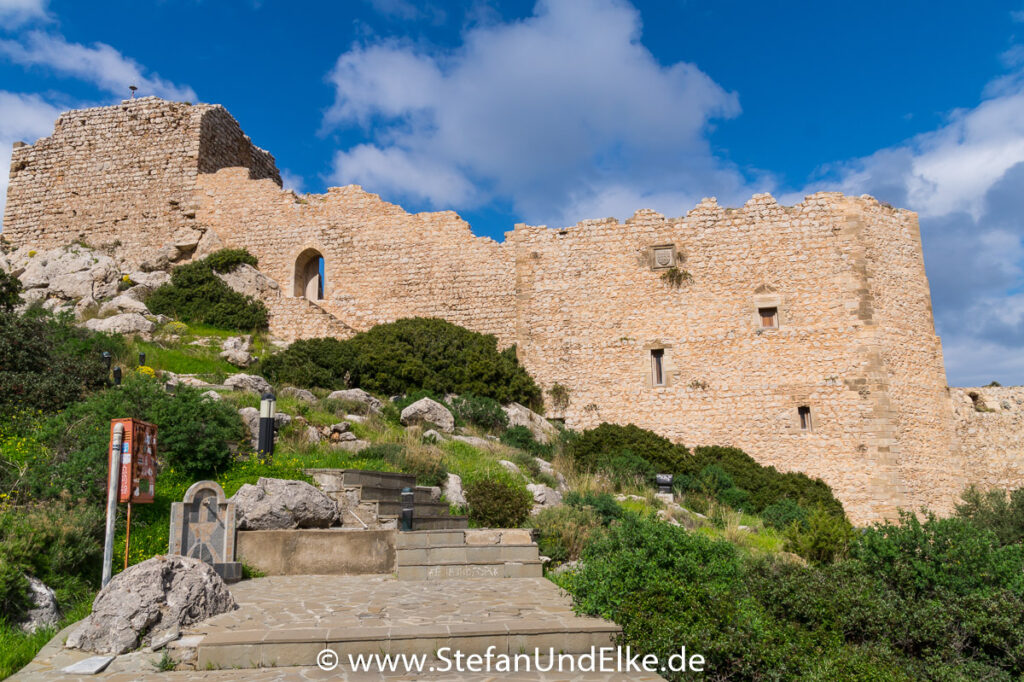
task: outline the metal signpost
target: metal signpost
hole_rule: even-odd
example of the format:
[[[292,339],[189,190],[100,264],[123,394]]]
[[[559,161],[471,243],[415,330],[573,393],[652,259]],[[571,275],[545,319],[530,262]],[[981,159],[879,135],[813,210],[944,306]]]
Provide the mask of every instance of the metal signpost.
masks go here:
[[[116,419],[111,421],[106,529],[102,583],[105,587],[112,575],[113,542],[118,503],[127,503],[125,554],[124,568],[127,568],[130,540],[131,507],[133,503],[153,503],[154,497],[156,466],[157,426],[134,419]]]

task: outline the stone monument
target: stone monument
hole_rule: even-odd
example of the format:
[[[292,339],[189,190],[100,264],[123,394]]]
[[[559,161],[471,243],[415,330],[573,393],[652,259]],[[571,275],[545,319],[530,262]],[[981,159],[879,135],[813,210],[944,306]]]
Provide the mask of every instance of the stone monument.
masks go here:
[[[215,481],[203,480],[195,483],[186,491],[183,502],[173,502],[171,512],[169,553],[182,555],[198,559],[210,564],[225,581],[232,582],[241,580],[241,563],[234,561],[236,529],[234,503],[227,500],[222,488]]]

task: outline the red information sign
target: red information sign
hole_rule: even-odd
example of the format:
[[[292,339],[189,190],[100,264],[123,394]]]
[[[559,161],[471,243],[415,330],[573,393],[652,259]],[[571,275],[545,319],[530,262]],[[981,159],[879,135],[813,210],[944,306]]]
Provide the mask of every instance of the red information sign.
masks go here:
[[[157,429],[156,425],[133,419],[116,419],[111,421],[111,434],[110,447],[113,448],[113,434],[115,425],[120,424],[124,425],[124,437],[121,448],[120,459],[120,473],[118,502],[143,503],[150,503],[154,501],[154,495],[157,441]]]

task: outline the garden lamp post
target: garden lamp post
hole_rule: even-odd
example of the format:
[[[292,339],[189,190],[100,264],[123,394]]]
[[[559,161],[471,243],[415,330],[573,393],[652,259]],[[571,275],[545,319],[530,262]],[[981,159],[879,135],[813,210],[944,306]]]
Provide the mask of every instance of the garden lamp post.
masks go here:
[[[138,356],[139,360],[139,366],[145,366],[146,364],[146,353],[144,352],[140,352]]]
[[[659,493],[672,493],[672,488],[674,477],[672,474],[656,474],[656,481]]]
[[[274,426],[276,407],[276,400],[273,393],[267,392],[262,395],[261,401],[257,450],[263,458],[268,458],[273,455],[274,447]]]
[[[401,505],[400,530],[405,531],[409,531],[413,530],[414,498],[414,489],[406,487],[401,490]]]
[[[102,360],[105,366],[105,380],[109,385],[110,378],[109,378],[112,361],[112,357],[111,353],[107,351],[103,351],[101,355]]]
[[[120,366],[114,367],[113,372],[114,386],[120,386],[122,381],[122,370]]]

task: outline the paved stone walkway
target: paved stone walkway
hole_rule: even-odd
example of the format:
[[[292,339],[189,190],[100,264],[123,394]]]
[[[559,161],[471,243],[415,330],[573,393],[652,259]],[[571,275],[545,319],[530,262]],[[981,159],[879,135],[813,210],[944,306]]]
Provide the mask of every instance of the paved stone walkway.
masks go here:
[[[483,653],[489,645],[512,655],[537,648],[572,652],[587,651],[591,644],[606,646],[614,626],[600,619],[581,617],[572,612],[569,598],[555,584],[541,578],[422,581],[399,581],[390,576],[278,576],[245,581],[230,587],[240,607],[188,629],[177,643],[176,655],[193,656],[197,670],[160,672],[155,667],[163,652],[138,652],[116,658],[105,672],[82,680],[125,681],[143,679],[175,681],[240,679],[261,681],[324,680],[532,680],[536,681],[659,680],[655,675],[556,672],[506,673],[354,673],[342,667],[328,673],[308,664],[319,650],[329,647],[346,660],[344,653],[434,653],[442,645],[467,653]],[[91,654],[62,648],[67,630],[53,639],[27,667],[10,679],[28,681],[72,679],[59,673],[62,668]]]

